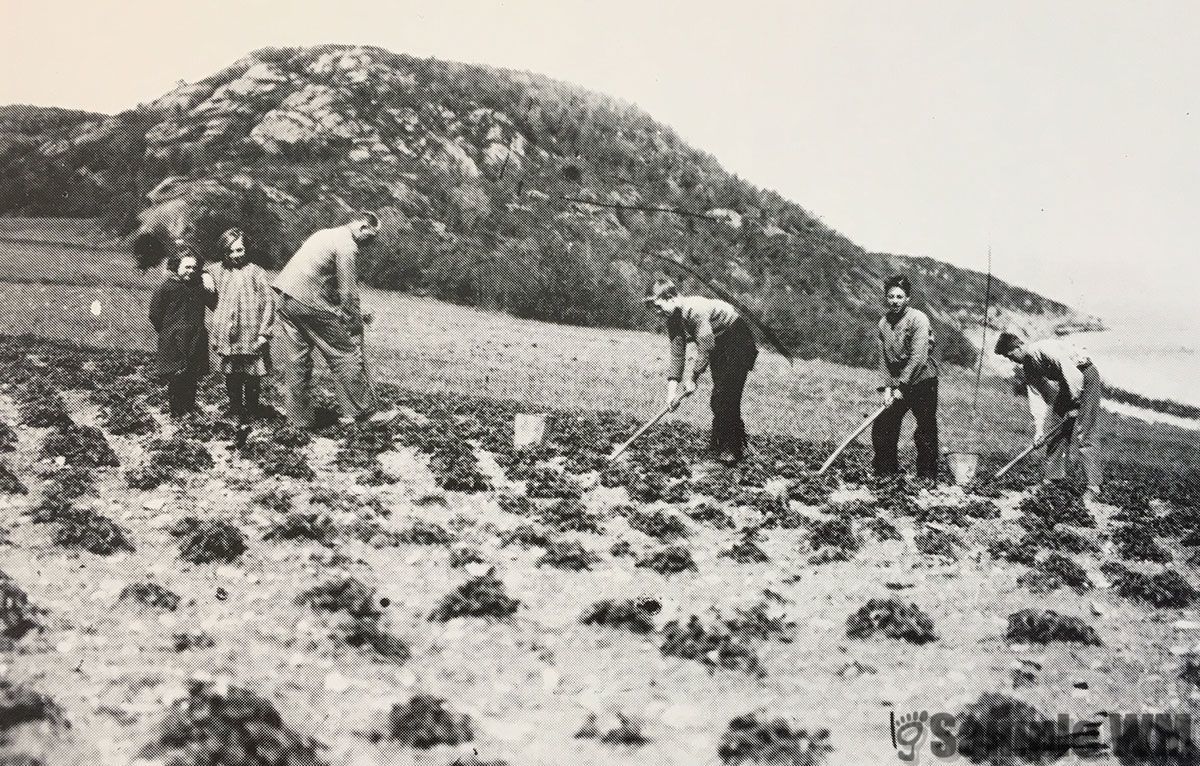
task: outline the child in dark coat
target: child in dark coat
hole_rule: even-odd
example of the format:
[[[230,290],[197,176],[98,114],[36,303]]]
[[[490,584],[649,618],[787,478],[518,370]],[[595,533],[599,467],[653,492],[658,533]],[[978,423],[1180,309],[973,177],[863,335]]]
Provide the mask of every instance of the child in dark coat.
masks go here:
[[[157,357],[159,373],[167,382],[171,416],[180,417],[195,410],[197,383],[209,370],[209,344],[205,321],[205,308],[215,308],[218,294],[211,276],[201,272],[197,258],[185,252],[168,260],[168,267],[172,272],[154,294],[149,307],[149,320],[158,334]]]

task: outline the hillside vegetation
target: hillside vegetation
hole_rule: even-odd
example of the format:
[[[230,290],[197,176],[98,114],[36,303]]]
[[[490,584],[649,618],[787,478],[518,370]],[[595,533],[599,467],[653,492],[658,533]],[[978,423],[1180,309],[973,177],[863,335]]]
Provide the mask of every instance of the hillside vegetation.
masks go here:
[[[341,222],[354,207],[381,210],[384,234],[361,266],[369,284],[565,323],[638,328],[653,322],[638,301],[646,282],[664,263],[655,253],[682,259],[754,308],[798,355],[869,366],[875,363],[874,326],[882,278],[897,268],[912,272],[922,300],[935,316],[942,353],[951,362],[970,365],[976,354],[960,330],[982,318],[982,276],[936,262],[867,252],[798,205],[723,170],[714,158],[684,143],[673,131],[633,105],[534,74],[412,57],[375,48],[262,49],[198,83],[183,83],[157,100],[111,117],[12,106],[0,110],[0,215],[97,216],[147,254],[156,255],[167,237],[186,236],[206,253],[220,228],[234,223],[246,227],[255,258],[276,266],[315,228]],[[1019,314],[1047,332],[1057,323],[1081,320],[1069,307],[997,281],[993,286],[994,323]],[[702,217],[632,210],[638,206],[676,208]]]

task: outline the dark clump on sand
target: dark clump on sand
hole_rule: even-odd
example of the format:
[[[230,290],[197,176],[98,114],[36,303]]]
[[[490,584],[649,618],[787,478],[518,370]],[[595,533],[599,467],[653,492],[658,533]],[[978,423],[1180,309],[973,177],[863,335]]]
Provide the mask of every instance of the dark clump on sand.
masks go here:
[[[180,597],[171,591],[155,583],[149,582],[129,584],[119,594],[118,601],[123,602],[130,601],[148,607],[170,611],[176,611],[180,602]]]
[[[861,543],[854,533],[851,522],[844,518],[835,518],[830,520],[814,522],[809,537],[810,546],[815,550],[828,546],[854,552],[859,550]]]
[[[545,531],[533,525],[521,525],[500,534],[501,544],[505,546],[516,544],[525,548],[534,547],[547,547],[549,539]]]
[[[546,549],[546,553],[537,561],[537,566],[549,566],[560,569],[579,571],[589,570],[592,565],[600,561],[600,557],[587,549],[577,540],[559,540],[550,542]]]
[[[200,631],[194,632],[177,633],[172,635],[173,647],[176,652],[181,652],[191,650],[201,650],[214,648],[216,644],[215,640],[208,634]]]
[[[323,515],[314,513],[288,513],[271,527],[264,535],[263,539],[268,541],[281,540],[307,540],[317,542],[325,546],[332,545],[336,532],[335,526],[329,518]]]
[[[1040,562],[1036,562],[1030,569],[1018,578],[1018,584],[1035,593],[1047,593],[1067,586],[1079,593],[1092,589],[1093,585],[1085,570],[1075,561],[1064,555],[1052,553]]]
[[[636,566],[651,569],[663,575],[677,574],[686,571],[696,571],[697,567],[688,548],[680,545],[666,547],[650,553],[636,561]]]
[[[241,530],[229,522],[221,520],[209,520],[199,521],[192,519],[193,524],[179,524],[176,529],[182,532],[180,544],[180,557],[186,561],[196,564],[210,563],[215,561],[230,562],[235,561],[247,548],[245,538]]]
[[[401,532],[398,539],[404,544],[448,546],[455,540],[453,534],[438,524],[422,520],[417,520],[408,529]]]
[[[302,593],[295,599],[298,605],[307,605],[314,609],[329,612],[344,612],[352,616],[370,618],[378,617],[381,613],[376,600],[375,589],[351,577],[326,582]]]
[[[77,510],[68,517],[61,520],[53,535],[54,544],[66,548],[81,549],[99,555],[109,555],[120,551],[130,552],[135,549],[123,529],[109,518],[90,510]]]
[[[753,713],[734,718],[722,736],[718,748],[718,755],[723,763],[729,766],[740,766],[747,764],[766,766],[819,766],[825,762],[833,749],[830,743],[830,732],[824,728],[812,731],[794,727],[785,718],[760,719]]]
[[[22,638],[26,633],[37,626],[39,616],[45,612],[31,603],[26,592],[4,572],[0,570],[0,637],[10,641]]]
[[[520,605],[520,601],[509,596],[503,582],[490,572],[486,574],[469,580],[452,593],[445,596],[430,616],[430,620],[444,622],[459,617],[481,617],[504,618],[514,615]]]
[[[595,603],[580,617],[583,625],[600,625],[612,628],[624,629],[637,634],[646,635],[654,632],[655,628],[654,616],[660,611],[661,605],[655,599],[644,598],[635,600],[631,599],[618,601],[605,600]]]
[[[905,604],[895,599],[870,599],[868,603],[847,619],[847,637],[864,639],[877,633],[881,633],[887,637],[906,641],[917,644],[923,644],[937,639],[932,619],[914,604]]]
[[[630,526],[637,531],[664,542],[670,542],[688,537],[688,529],[685,523],[676,516],[668,514],[659,509],[651,511],[645,511],[635,510],[627,515],[627,520]]]
[[[568,498],[554,501],[543,508],[539,514],[541,520],[546,526],[561,532],[601,533],[602,529],[600,519],[585,506],[583,502],[576,498]]]
[[[28,491],[26,486],[12,470],[4,463],[0,462],[0,494],[27,494]]]
[[[1044,484],[1022,502],[1019,507],[1023,513],[1037,517],[1051,523],[1058,523],[1081,527],[1096,527],[1096,520],[1083,504],[1080,488],[1066,481],[1057,481]]]
[[[180,435],[176,435],[169,439],[156,439],[147,446],[150,453],[150,463],[165,470],[176,471],[205,471],[214,467],[214,461],[211,454],[201,443]]]
[[[743,535],[739,541],[735,543],[728,549],[719,553],[720,557],[730,558],[742,564],[757,563],[765,563],[770,561],[770,556],[756,543],[754,535]]]
[[[1026,535],[1018,540],[1003,538],[994,540],[989,543],[988,548],[989,555],[996,559],[1031,566],[1035,565],[1038,548],[1037,541]]]
[[[880,517],[866,520],[862,526],[863,531],[871,535],[881,542],[903,540],[902,536],[894,523],[887,519]]]
[[[709,524],[718,529],[733,529],[735,525],[733,519],[718,505],[706,501],[685,509],[685,513],[695,522]]]
[[[1031,643],[1046,644],[1052,642],[1063,642],[1095,646],[1100,646],[1101,642],[1095,630],[1078,617],[1061,615],[1052,610],[1040,611],[1029,609],[1023,609],[1009,616],[1006,637],[1008,641],[1016,643]]]
[[[1123,597],[1148,604],[1157,608],[1186,608],[1196,601],[1198,594],[1196,590],[1184,577],[1174,570],[1168,570],[1152,575],[1136,572],[1116,565],[1108,569],[1114,576],[1114,590]]]
[[[379,619],[373,616],[352,616],[339,626],[344,639],[350,646],[370,648],[377,656],[397,664],[406,662],[413,656],[408,642],[386,631],[380,623]]]
[[[45,437],[42,449],[42,455],[49,458],[63,457],[69,465],[93,468],[116,467],[120,464],[116,454],[112,449],[103,433],[98,429],[90,426],[67,423],[58,424],[57,428]]]
[[[104,409],[102,416],[105,427],[114,435],[145,435],[154,432],[158,427],[158,423],[152,415],[139,403],[132,401],[122,401]]]
[[[426,694],[420,694],[411,698],[408,703],[394,705],[389,713],[385,731],[376,733],[373,738],[377,740],[388,739],[393,740],[404,746],[419,749],[428,749],[441,745],[456,746],[474,740],[474,727],[469,716],[453,711],[446,700]]]
[[[951,559],[957,559],[959,550],[963,547],[962,539],[953,533],[934,527],[929,527],[917,534],[914,541],[918,551],[926,555],[935,556]]]
[[[1112,534],[1112,540],[1117,546],[1119,556],[1123,559],[1130,561],[1142,561],[1158,563],[1166,563],[1172,561],[1173,557],[1169,551],[1162,547],[1144,527],[1127,524],[1118,527]]]
[[[663,641],[659,649],[666,656],[671,656],[700,662],[709,666],[743,671],[761,676],[764,672],[756,653],[723,626],[705,627],[698,617],[692,615],[685,624],[678,621],[668,622],[663,629]]]
[[[1046,718],[1035,708],[1009,696],[997,693],[985,693],[975,702],[967,706],[958,716],[958,752],[974,763],[1010,764],[1022,761],[1035,763],[1054,759],[1064,754],[1067,743],[1060,739]]]
[[[139,757],[162,761],[165,754],[172,754],[169,762],[174,766],[210,766],[217,764],[244,766],[321,766],[324,762],[316,755],[323,747],[310,738],[302,736],[284,723],[279,712],[272,703],[245,689],[231,686],[226,690],[218,690],[211,683],[190,682],[188,697],[173,704],[150,741],[142,748]]]

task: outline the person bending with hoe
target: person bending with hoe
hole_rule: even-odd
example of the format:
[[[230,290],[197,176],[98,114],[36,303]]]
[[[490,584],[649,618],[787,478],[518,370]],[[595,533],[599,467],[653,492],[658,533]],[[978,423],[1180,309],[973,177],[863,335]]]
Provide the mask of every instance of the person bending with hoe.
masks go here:
[[[357,213],[348,225],[318,231],[312,234],[288,262],[275,280],[273,287],[279,293],[278,318],[281,329],[284,402],[289,421],[300,427],[314,427],[314,415],[310,398],[313,346],[320,350],[340,391],[345,418],[375,424],[386,424],[395,418],[396,412],[377,412],[378,403],[365,366],[361,338],[364,320],[360,306],[356,270],[356,262],[360,247],[371,243],[377,237],[379,221],[374,212]]]
[[[1082,462],[1088,487],[1085,499],[1092,500],[1102,484],[1102,467],[1097,442],[1099,414],[1103,391],[1103,384],[1097,368],[1083,349],[1064,339],[1053,338],[1026,343],[1013,333],[1001,333],[994,351],[1021,366],[1027,396],[1035,428],[1034,443],[1040,442],[1046,434],[1051,434],[1046,449],[1044,481],[1066,479],[1071,445],[1076,444]]]
[[[713,387],[710,401],[713,417],[710,445],[715,458],[726,465],[736,464],[744,458],[747,440],[745,425],[741,415],[741,402],[748,375],[754,366],[758,351],[753,334],[748,324],[727,301],[699,296],[681,296],[674,281],[658,278],[647,293],[645,301],[665,317],[671,352],[666,399],[675,407],[680,400],[679,385],[684,377],[687,342],[695,341],[697,350],[690,377],[683,385],[683,394],[688,395],[695,391],[699,379],[711,364]]]
[[[886,377],[884,392],[886,408],[872,425],[873,467],[877,475],[899,474],[898,445],[904,415],[911,409],[916,420],[914,438],[917,455],[917,475],[922,479],[936,483],[939,457],[937,416],[938,394],[938,366],[933,353],[935,342],[929,318],[924,312],[909,305],[912,291],[910,280],[902,275],[895,275],[885,281],[887,311],[878,324],[883,373]]]

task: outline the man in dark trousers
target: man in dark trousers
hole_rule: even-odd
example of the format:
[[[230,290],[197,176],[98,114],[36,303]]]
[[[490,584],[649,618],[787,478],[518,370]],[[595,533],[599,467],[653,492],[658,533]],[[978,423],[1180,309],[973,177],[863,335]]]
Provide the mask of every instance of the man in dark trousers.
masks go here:
[[[360,247],[368,245],[377,237],[379,221],[375,213],[363,212],[356,215],[347,225],[318,231],[311,235],[280,272],[272,287],[279,293],[278,317],[281,330],[281,361],[285,411],[290,421],[298,427],[312,428],[314,424],[310,394],[313,368],[312,353],[314,346],[320,350],[340,391],[345,418],[380,425],[393,420],[397,412],[377,412],[378,404],[365,365],[361,340],[363,325],[356,274],[356,262]]]
[[[1065,339],[1052,338],[1026,343],[1013,333],[1001,333],[994,351],[1021,366],[1029,406],[1034,422],[1034,443],[1041,441],[1044,435],[1058,429],[1046,446],[1045,481],[1066,479],[1070,451],[1073,443],[1077,447],[1085,473],[1088,487],[1085,500],[1090,502],[1100,490],[1102,479],[1102,468],[1097,439],[1103,384],[1097,368],[1085,350]]]
[[[644,300],[665,316],[671,351],[671,365],[668,376],[667,402],[677,404],[679,400],[679,384],[684,377],[687,342],[695,341],[697,353],[689,379],[684,384],[685,395],[695,391],[698,380],[711,364],[713,388],[710,402],[713,415],[710,445],[715,458],[726,465],[736,464],[744,458],[747,442],[746,429],[741,414],[741,403],[745,385],[758,353],[753,334],[746,320],[727,301],[699,296],[681,296],[674,281],[659,278],[651,287]]]
[[[898,474],[898,444],[904,415],[911,410],[916,420],[914,438],[917,454],[917,473],[919,478],[936,484],[939,458],[937,417],[938,393],[938,367],[934,353],[935,341],[928,316],[923,312],[910,306],[912,288],[907,276],[897,275],[886,279],[885,286],[886,314],[880,320],[878,330],[885,383],[884,394],[887,408],[874,422],[872,432],[874,455],[873,467],[877,475]]]

